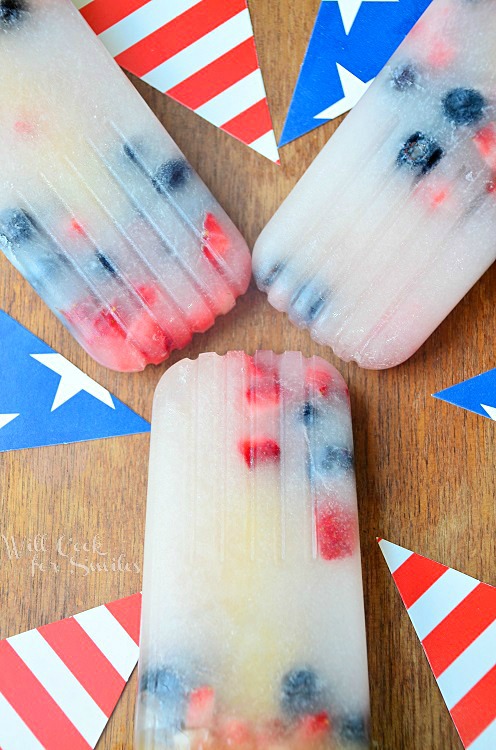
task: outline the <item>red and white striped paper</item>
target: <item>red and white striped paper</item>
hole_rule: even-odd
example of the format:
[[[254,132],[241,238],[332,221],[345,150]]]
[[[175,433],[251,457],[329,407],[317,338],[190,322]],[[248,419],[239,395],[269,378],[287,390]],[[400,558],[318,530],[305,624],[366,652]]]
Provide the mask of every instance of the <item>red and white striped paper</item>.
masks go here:
[[[86,611],[68,618],[0,641],[0,749],[5,750],[87,750],[95,747],[137,662],[139,649],[141,593]]]
[[[249,11],[245,0],[73,0],[76,6],[115,59],[119,65],[177,101],[276,163],[279,158],[263,81],[259,66]]]
[[[381,539],[379,544],[427,657],[442,694],[464,746],[473,750],[494,750],[496,746],[496,588],[448,567]]]

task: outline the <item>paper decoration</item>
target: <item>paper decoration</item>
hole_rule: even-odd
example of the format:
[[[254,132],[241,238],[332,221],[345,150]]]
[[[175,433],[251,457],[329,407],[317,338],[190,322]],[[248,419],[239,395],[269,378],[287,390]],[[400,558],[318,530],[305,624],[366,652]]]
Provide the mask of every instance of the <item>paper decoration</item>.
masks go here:
[[[259,66],[251,21],[246,0],[103,0],[73,0],[84,17],[119,64],[124,68],[271,160],[277,163],[279,158],[263,81]]]
[[[139,650],[139,634],[141,593],[85,611],[74,616],[0,641],[0,747],[4,750],[88,750],[95,747],[137,662]]]
[[[434,397],[476,413],[477,414],[496,420],[496,369],[492,369],[487,372],[445,389],[433,395]]]
[[[279,145],[282,146],[321,125],[325,121],[335,118],[351,109],[357,102],[429,4],[431,0],[322,0],[290,106]]]
[[[148,423],[61,355],[57,353],[0,309],[0,452],[4,451],[96,439],[129,434],[148,432],[151,428]]]
[[[379,544],[427,657],[442,694],[464,746],[473,750],[494,750],[496,746],[496,588],[443,565],[384,540],[380,540]]]

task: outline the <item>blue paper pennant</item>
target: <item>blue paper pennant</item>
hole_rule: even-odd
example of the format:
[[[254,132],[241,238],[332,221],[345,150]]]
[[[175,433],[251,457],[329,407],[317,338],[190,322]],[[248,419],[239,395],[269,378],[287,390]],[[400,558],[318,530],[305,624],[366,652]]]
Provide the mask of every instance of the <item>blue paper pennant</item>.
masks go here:
[[[150,431],[149,423],[126,406],[95,381],[35,336],[0,309],[0,451],[4,451],[83,441]]]
[[[322,0],[285,123],[279,145],[282,146],[347,111],[356,103],[427,7],[431,0]]]
[[[434,397],[491,419],[496,420],[496,368],[491,370],[434,394]]]

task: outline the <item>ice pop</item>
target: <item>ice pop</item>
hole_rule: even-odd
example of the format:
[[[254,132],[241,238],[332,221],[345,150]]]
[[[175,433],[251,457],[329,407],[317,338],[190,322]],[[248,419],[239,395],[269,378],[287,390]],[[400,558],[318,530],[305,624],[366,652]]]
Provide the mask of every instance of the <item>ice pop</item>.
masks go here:
[[[142,370],[148,363],[160,363],[174,349],[187,345],[193,333],[208,330],[217,316],[230,310],[249,284],[250,258],[245,242],[158,121],[69,0],[0,0],[0,66],[4,72],[0,89],[0,248],[84,347],[99,363],[121,371]]]
[[[337,355],[371,369],[393,367],[411,356],[496,258],[496,202],[496,17],[494,3],[475,0],[434,0],[364,96],[308,170],[259,237],[254,253],[254,271],[259,287],[268,293],[269,301],[278,309],[286,312],[297,325],[308,327],[315,340],[331,346]]]
[[[198,361],[182,360],[167,371],[157,389],[154,402],[146,530],[139,683],[135,729],[137,750],[345,750],[368,748],[368,682],[351,424],[348,391],[339,373],[324,360],[290,352],[278,355],[265,351],[251,357],[242,352],[200,355]]]

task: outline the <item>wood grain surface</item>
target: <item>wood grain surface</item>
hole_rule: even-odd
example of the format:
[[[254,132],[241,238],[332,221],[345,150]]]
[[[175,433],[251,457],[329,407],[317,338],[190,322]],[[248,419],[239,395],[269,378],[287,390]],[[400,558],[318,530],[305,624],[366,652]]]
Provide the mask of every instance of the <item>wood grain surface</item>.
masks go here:
[[[91,360],[0,253],[0,306],[143,416],[150,419],[153,389],[166,368],[182,357],[196,357],[200,352],[263,348],[300,350],[307,356],[318,353],[338,367],[350,386],[353,412],[371,687],[373,747],[387,750],[458,750],[461,746],[418,641],[374,539],[379,535],[496,585],[495,555],[495,424],[432,398],[430,394],[493,367],[495,267],[491,268],[415,356],[400,367],[378,373],[344,363],[270,307],[265,297],[252,286],[230,314],[163,365],[132,376],[108,371]],[[77,551],[76,545],[98,538],[109,565],[121,555],[141,569],[149,437],[142,435],[0,454],[0,534],[18,541],[45,534],[48,551],[40,556],[28,550],[11,560],[0,537],[0,634],[2,638],[140,590],[141,573],[113,571],[87,574],[56,553],[55,544],[60,537],[77,563],[96,563],[98,555]],[[132,80],[252,246],[260,231],[335,129],[331,122],[282,149],[280,168],[139,81]],[[261,65],[276,128],[279,135],[320,0],[250,0]],[[136,678],[134,674],[98,746],[103,750],[131,748]]]

